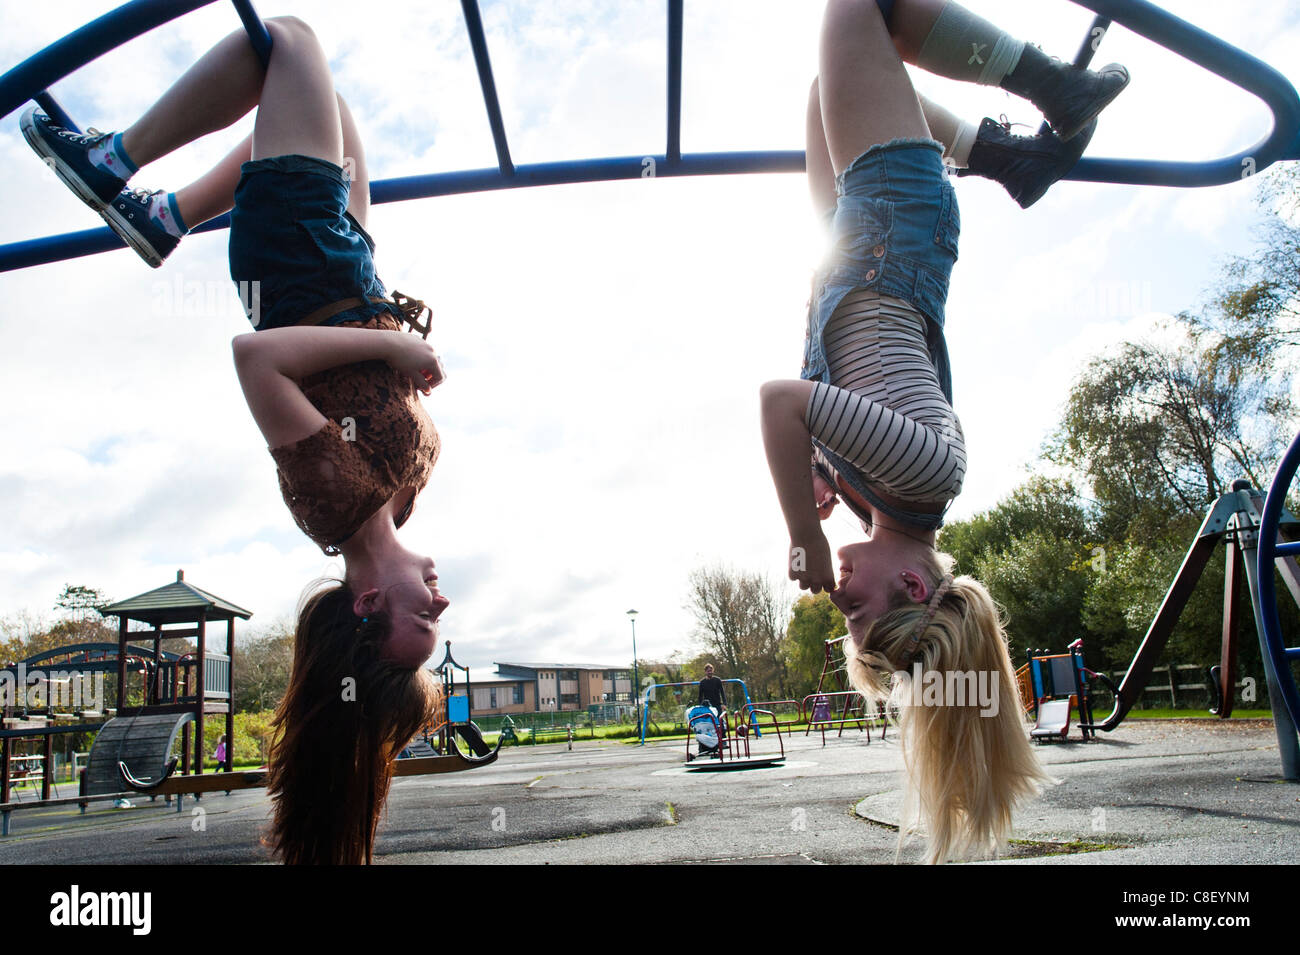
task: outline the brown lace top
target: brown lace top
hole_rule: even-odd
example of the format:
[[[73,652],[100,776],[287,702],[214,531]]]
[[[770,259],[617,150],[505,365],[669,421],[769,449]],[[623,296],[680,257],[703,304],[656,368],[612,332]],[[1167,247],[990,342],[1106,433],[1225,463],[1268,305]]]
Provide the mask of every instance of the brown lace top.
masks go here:
[[[339,547],[375,512],[404,488],[423,489],[440,452],[440,439],[412,381],[383,361],[369,361],[328,369],[298,382],[310,402],[329,420],[317,433],[292,444],[269,450],[277,466],[282,496],[299,528],[328,554],[339,554]],[[381,313],[366,321],[341,323],[349,327],[402,330],[395,317]],[[399,527],[410,513],[414,493],[396,522]]]

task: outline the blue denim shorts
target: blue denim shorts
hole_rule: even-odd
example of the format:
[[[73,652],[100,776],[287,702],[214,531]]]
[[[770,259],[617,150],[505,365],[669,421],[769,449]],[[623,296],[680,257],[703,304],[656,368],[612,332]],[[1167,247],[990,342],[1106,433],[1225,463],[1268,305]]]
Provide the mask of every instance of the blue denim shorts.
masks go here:
[[[930,355],[944,393],[951,404],[951,377],[943,330],[950,275],[957,256],[960,220],[956,196],[942,161],[942,145],[931,140],[899,139],[870,147],[836,177],[837,203],[829,220],[834,244],[827,260],[814,276],[802,378],[829,382],[829,372],[822,339],[831,316],[844,297],[855,289],[867,288],[905,300],[927,318]]]
[[[320,158],[287,154],[243,163],[231,218],[229,253],[230,277],[236,282],[255,331],[294,325],[321,307],[350,298],[385,298],[388,293],[374,271],[374,240],[347,211],[350,185],[341,168]],[[394,307],[382,304],[369,304],[342,311],[321,323],[330,325],[366,320],[381,312],[401,316]]]

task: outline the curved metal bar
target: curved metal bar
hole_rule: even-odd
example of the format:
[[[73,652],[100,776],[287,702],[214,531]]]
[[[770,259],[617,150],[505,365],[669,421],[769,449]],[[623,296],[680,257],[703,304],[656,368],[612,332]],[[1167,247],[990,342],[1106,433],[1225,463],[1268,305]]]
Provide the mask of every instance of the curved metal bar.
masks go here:
[[[210,4],[214,0],[133,0],[105,14],[43,49],[0,77],[0,118],[6,116],[38,93],[45,91],[57,81],[124,43],[178,17]]]
[[[1298,434],[1283,457],[1268,493],[1261,517],[1257,548],[1257,575],[1262,631],[1271,659],[1264,662],[1272,664],[1277,683],[1294,724],[1300,726],[1300,693],[1293,675],[1291,661],[1300,660],[1300,648],[1287,648],[1283,641],[1277,606],[1275,579],[1275,561],[1278,556],[1277,535],[1286,493],[1300,465],[1300,434]]]
[[[1144,0],[1072,0],[1079,5],[1113,21],[1191,61],[1262,99],[1273,113],[1274,123],[1271,133],[1253,147],[1219,160],[1199,162],[1120,159],[1084,157],[1065,178],[1077,181],[1192,187],[1220,185],[1246,178],[1281,160],[1300,158],[1300,97],[1289,80],[1269,65],[1205,31]]]
[[[653,169],[654,177],[717,175],[803,171],[804,155],[801,151],[694,153],[673,161],[664,156],[634,156],[531,164],[514,167],[513,175],[505,176],[496,167],[389,179],[371,183],[372,205],[493,190],[590,182],[648,178],[646,172]],[[123,241],[108,227],[92,229],[0,245],[0,273],[126,247]],[[193,234],[229,228],[228,213],[195,228]]]
[[[1300,96],[1285,77],[1263,62],[1144,0],[1073,0],[1079,4],[1167,48],[1261,98],[1274,114],[1273,131],[1259,143],[1234,155],[1210,162],[1181,162],[1084,157],[1066,178],[1078,181],[1195,187],[1228,183],[1261,171],[1281,159],[1300,159]],[[670,176],[794,172],[805,169],[802,151],[759,151],[679,155],[680,102],[672,96],[672,80],[681,67],[675,48],[681,41],[675,0],[669,4],[670,92],[669,140],[665,154],[535,164],[515,167],[510,158],[476,1],[462,0],[498,156],[498,168],[389,179],[371,183],[374,204],[497,189]],[[213,0],[132,0],[46,48],[0,78],[0,116],[6,115],[31,97],[47,93],[49,85],[116,46]],[[110,229],[104,228],[0,245],[0,272],[106,251],[124,245]],[[233,0],[259,53],[269,52],[269,36],[245,0]],[[210,231],[229,227],[226,215],[194,231]]]
[[[158,789],[172,776],[179,762],[179,757],[172,756],[164,768],[162,775],[158,779],[146,782],[138,779],[131,772],[124,761],[118,760],[118,767],[123,781],[130,789],[142,792],[151,792]]]

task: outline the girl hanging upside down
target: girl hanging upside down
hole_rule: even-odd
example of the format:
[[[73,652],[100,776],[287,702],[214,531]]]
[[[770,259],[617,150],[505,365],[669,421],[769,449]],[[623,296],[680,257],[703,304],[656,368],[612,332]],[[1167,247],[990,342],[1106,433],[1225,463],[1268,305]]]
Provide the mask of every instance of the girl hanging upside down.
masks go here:
[[[831,226],[833,251],[813,280],[802,380],[768,382],[761,391],[763,433],[768,460],[790,537],[789,576],[811,592],[827,591],[847,619],[846,653],[851,684],[867,697],[899,703],[908,783],[904,832],[920,823],[928,832],[930,862],[993,852],[1009,833],[1012,809],[1046,779],[1029,746],[999,613],[985,587],[969,576],[953,577],[951,559],[934,548],[943,513],[960,492],[967,464],[962,428],[952,408],[950,371],[943,332],[949,277],[957,256],[960,214],[944,163],[1000,181],[1022,206],[1031,205],[1075,164],[1095,130],[1096,116],[1128,83],[1128,72],[1116,64],[1093,73],[1052,60],[954,3],[929,0],[830,0],[825,11],[807,124],[807,174],[815,210]],[[1031,100],[1045,115],[1053,131],[1021,138],[988,119],[977,129],[916,95],[901,58],[944,76],[999,86]],[[939,706],[922,703],[911,684],[925,673],[982,675],[998,703],[944,698]],[[868,539],[841,549],[838,582],[821,524],[840,500],[860,519]]]
[[[309,26],[292,17],[266,21],[274,45],[265,70],[243,31],[232,34],[201,58],[143,117],[120,133],[73,134],[34,109],[21,118],[24,135],[69,186],[155,268],[174,250],[186,229],[232,209],[229,270],[243,292],[256,332],[234,339],[234,358],[245,399],[276,463],[282,495],[297,525],[328,554],[342,554],[345,578],[308,591],[299,609],[291,682],[277,713],[268,789],[276,799],[269,844],[288,863],[368,863],[392,772],[391,761],[431,716],[438,699],[436,684],[423,665],[436,647],[438,617],[449,603],[439,592],[433,559],[405,549],[396,537],[439,456],[439,437],[419,399],[443,380],[443,369],[418,322],[424,305],[387,292],[374,271],[373,242],[365,229],[370,193],[362,144],[347,106],[334,90],[326,56]],[[125,188],[136,169],[210,132],[227,127],[256,106],[255,131],[211,171],[176,194]],[[403,333],[404,322],[424,336]]]

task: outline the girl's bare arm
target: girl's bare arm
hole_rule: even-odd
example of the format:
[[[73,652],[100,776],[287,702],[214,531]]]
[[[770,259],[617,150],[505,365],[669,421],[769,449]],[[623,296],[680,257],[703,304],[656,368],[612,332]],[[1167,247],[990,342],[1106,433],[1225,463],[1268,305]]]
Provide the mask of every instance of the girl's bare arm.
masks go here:
[[[811,436],[804,418],[804,412],[813,388],[812,381],[768,381],[760,390],[763,435],[769,466],[791,540],[789,576],[803,588],[809,588],[814,592],[835,590],[836,581],[828,543],[820,525],[821,518],[815,497],[810,461]]]
[[[431,346],[418,337],[401,332],[360,328],[314,327],[288,327],[237,336],[232,343],[235,364],[246,402],[269,447],[276,448],[294,443],[319,431],[326,423],[325,417],[310,403],[298,384],[301,379],[329,368],[372,360],[384,361],[411,376],[417,387],[426,394],[443,379],[443,370]]]

